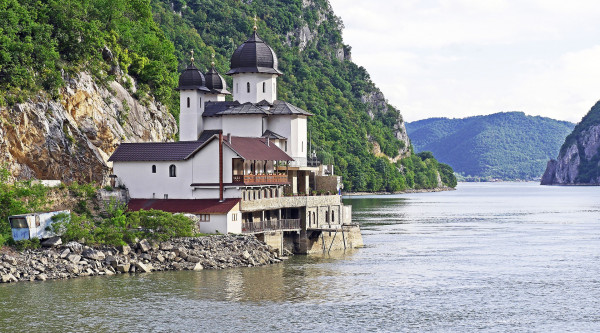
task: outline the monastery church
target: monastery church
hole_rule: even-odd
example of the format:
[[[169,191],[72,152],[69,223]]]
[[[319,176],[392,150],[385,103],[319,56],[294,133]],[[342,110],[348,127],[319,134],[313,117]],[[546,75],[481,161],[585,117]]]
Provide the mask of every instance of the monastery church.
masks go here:
[[[307,232],[330,228],[340,228],[345,223],[351,224],[351,207],[342,205],[340,194],[341,178],[333,175],[333,165],[323,165],[314,157],[308,159],[307,120],[312,114],[289,103],[277,99],[277,79],[280,75],[276,53],[258,35],[254,26],[254,33],[231,55],[229,75],[234,79],[231,94],[224,79],[215,69],[214,63],[204,75],[194,64],[193,52],[190,64],[180,75],[178,90],[180,94],[180,142],[122,143],[110,157],[117,183],[128,190],[130,210],[154,209],[187,214],[195,219],[198,231],[208,233],[253,233],[264,236],[275,231],[283,244],[283,233],[301,234],[306,238]],[[232,94],[233,101],[226,101],[226,96]]]

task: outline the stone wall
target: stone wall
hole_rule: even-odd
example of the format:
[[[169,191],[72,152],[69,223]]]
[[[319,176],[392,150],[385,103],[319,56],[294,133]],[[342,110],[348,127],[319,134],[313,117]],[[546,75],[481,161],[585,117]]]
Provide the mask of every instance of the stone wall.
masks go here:
[[[246,201],[242,201],[240,204],[240,210],[245,212],[250,211],[266,210],[284,208],[307,207],[325,206],[336,205],[341,205],[341,196],[337,195],[328,195],[324,196],[301,196],[289,197],[271,198]]]
[[[301,235],[299,242],[299,252],[309,254],[326,253],[330,251],[342,251],[346,249],[362,247],[364,245],[359,226],[345,226],[338,230],[339,231],[306,232],[305,235]]]
[[[315,176],[315,187],[316,191],[328,191],[333,194],[338,193],[338,189],[340,188],[341,184],[341,176]]]

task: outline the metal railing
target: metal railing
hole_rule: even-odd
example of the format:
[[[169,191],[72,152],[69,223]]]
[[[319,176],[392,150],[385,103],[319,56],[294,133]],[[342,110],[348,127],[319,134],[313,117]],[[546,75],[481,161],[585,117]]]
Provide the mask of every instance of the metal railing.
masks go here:
[[[256,184],[268,184],[283,183],[287,183],[288,181],[287,175],[283,174],[279,174],[275,175],[233,175],[233,183]]]
[[[242,221],[242,233],[252,233],[268,231],[286,230],[295,229],[300,229],[300,219],[282,219],[278,220],[269,220],[252,222],[248,221]]]

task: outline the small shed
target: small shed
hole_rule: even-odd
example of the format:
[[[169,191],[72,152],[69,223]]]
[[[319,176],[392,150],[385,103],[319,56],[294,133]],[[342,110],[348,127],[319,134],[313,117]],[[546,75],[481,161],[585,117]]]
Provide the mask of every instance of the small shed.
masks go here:
[[[9,216],[8,218],[12,231],[12,238],[16,241],[35,238],[44,239],[56,236],[56,234],[50,231],[49,228],[53,222],[53,217],[59,214],[65,213],[66,214],[70,214],[70,210],[61,210],[63,211],[41,212]]]

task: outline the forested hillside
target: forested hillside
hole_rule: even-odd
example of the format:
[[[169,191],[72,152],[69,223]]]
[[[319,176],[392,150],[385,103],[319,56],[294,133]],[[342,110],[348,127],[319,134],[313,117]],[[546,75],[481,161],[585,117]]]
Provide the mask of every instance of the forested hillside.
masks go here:
[[[110,96],[101,97],[108,107],[119,108],[115,114],[124,130],[112,128],[114,136],[109,143],[101,142],[94,154],[105,159],[113,151],[119,140],[130,141],[127,130],[131,105],[157,103],[159,109],[164,104],[177,119],[178,111],[177,77],[189,60],[189,51],[194,50],[197,65],[204,71],[214,53],[218,71],[227,72],[230,54],[251,34],[254,15],[258,18],[259,35],[278,53],[280,70],[285,74],[279,79],[279,99],[286,100],[314,114],[309,121],[309,130],[313,148],[324,163],[336,163],[338,175],[343,176],[346,191],[394,191],[410,188],[430,188],[442,185],[454,186],[455,180],[450,167],[441,165],[429,154],[412,155],[400,112],[389,104],[370,79],[367,71],[351,62],[350,47],[343,44],[341,33],[343,26],[340,19],[334,15],[327,0],[305,0],[287,1],[265,0],[250,1],[216,0],[165,1],[161,0],[104,0],[58,1],[8,0],[0,3],[0,104],[7,127],[21,110],[20,103],[37,101],[42,102],[54,100],[65,106],[65,94],[71,92],[82,72],[90,74],[100,88],[115,91],[115,82],[127,89],[137,101],[124,103],[124,98],[112,102]],[[84,150],[88,143],[78,143],[78,135],[85,136],[95,144],[97,135],[71,120],[68,127],[61,121],[64,137],[60,144],[72,149]],[[28,175],[45,176],[39,167],[28,166]],[[14,164],[28,163],[8,159]],[[137,141],[149,135],[137,135]]]
[[[452,166],[456,172],[465,176],[486,179],[520,180],[538,179],[544,171],[547,161],[557,154],[565,137],[570,133],[575,124],[537,116],[528,116],[521,112],[506,112],[483,116],[470,117],[461,119],[432,118],[405,124],[416,151],[432,151],[439,160]]]

